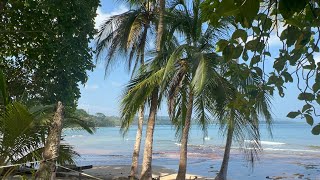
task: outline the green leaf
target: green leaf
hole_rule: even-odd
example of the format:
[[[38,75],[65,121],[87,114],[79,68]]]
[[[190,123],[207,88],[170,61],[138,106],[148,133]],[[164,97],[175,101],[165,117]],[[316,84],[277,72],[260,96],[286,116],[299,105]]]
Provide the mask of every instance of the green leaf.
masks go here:
[[[268,32],[270,29],[272,25],[272,22],[270,18],[266,18],[265,21],[262,22],[262,27],[263,31]]]
[[[306,118],[306,122],[310,125],[312,126],[314,122],[313,117],[308,114],[304,114],[305,118]]]
[[[254,71],[255,70],[259,77],[263,77],[262,76],[263,73],[261,68],[257,67],[253,67]]]
[[[231,60],[233,56],[233,54],[235,47],[231,44],[227,46],[224,48],[222,55],[223,53],[223,56],[227,62],[228,61]]]
[[[222,16],[231,16],[237,14],[239,11],[237,7],[238,6],[235,6],[234,0],[223,0],[219,5],[219,6],[216,11],[216,13]]]
[[[288,19],[292,18],[293,14],[297,12],[300,12],[305,7],[307,3],[306,0],[280,0],[279,5],[279,11],[282,16],[286,19]]]
[[[271,57],[271,53],[266,51],[267,52],[262,53],[265,55]]]
[[[312,107],[310,104],[305,104],[302,109],[302,112],[304,112]]]
[[[241,38],[243,42],[246,42],[247,40],[247,36],[248,38],[247,32],[242,29],[238,29],[233,33],[232,38],[233,39]]]
[[[316,125],[314,128],[313,126],[312,133],[312,134],[317,135],[319,135],[320,133],[320,124]]]
[[[242,17],[242,22],[241,24],[245,27],[251,27],[252,23],[254,19],[257,15],[259,11],[260,5],[260,1],[256,0],[250,0],[240,1],[238,0],[237,2],[237,6],[240,6],[240,13]]]
[[[238,59],[241,55],[243,50],[243,46],[239,45],[235,47],[233,51],[232,58],[234,59]]]
[[[277,58],[275,62],[274,63],[273,67],[279,72],[279,71],[283,70],[284,67],[286,63],[286,59],[282,56],[278,58]]]
[[[245,48],[248,50],[254,51],[256,48],[258,43],[259,43],[258,39],[254,39],[246,43]]]
[[[242,59],[245,61],[246,61],[250,58],[249,57],[247,53],[247,51],[243,51]]]
[[[255,56],[251,59],[250,66],[252,66],[258,63],[259,61],[260,63],[261,57],[258,55]]]
[[[315,93],[320,89],[320,83],[318,82],[317,82],[313,84],[312,88]]]
[[[254,27],[256,26],[252,27],[252,28],[254,32],[257,36],[260,35],[261,31],[259,27]]]
[[[291,74],[286,71],[284,71],[280,74],[285,78],[285,82],[293,82],[293,78],[292,78]]]
[[[314,95],[311,93],[307,93],[303,92],[305,93],[300,93],[298,97],[299,100],[311,101],[314,100]]]
[[[220,39],[218,43],[217,41],[217,47],[216,51],[218,52],[222,52],[224,49],[229,43],[229,41],[222,39],[221,40]]]
[[[297,116],[301,114],[298,110],[298,112],[291,111],[293,112],[288,113],[287,116],[288,118],[292,118],[292,119],[297,117]]]

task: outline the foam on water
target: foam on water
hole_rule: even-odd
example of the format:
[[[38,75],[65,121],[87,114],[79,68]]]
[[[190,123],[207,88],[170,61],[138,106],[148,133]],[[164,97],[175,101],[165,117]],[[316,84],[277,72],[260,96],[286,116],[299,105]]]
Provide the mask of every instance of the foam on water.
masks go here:
[[[260,141],[260,144],[265,145],[285,145],[286,143],[281,142],[267,141]],[[256,141],[250,140],[245,140],[246,143],[253,143]]]

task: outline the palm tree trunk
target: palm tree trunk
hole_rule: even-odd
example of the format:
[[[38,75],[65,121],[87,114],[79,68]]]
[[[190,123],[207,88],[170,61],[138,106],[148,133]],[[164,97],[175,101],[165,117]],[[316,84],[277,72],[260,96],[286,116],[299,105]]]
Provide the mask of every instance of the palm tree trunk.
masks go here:
[[[157,30],[157,34],[156,47],[156,51],[159,52],[160,52],[161,48],[162,38],[163,38],[164,26],[165,26],[164,21],[165,5],[165,0],[159,0],[159,22]]]
[[[147,125],[146,136],[144,150],[144,154],[143,158],[142,169],[140,177],[140,180],[152,180],[152,155],[153,141],[153,137],[155,122],[156,115],[157,111],[158,103],[158,89],[154,89],[152,93],[151,103],[149,115]]]
[[[36,174],[36,179],[49,179],[53,180],[56,179],[56,165],[55,165],[57,157],[59,156],[59,151],[61,135],[63,125],[64,115],[64,108],[63,103],[59,101],[57,104],[56,111],[54,115],[53,120],[51,124],[49,132],[46,143],[44,149],[43,155],[43,159],[44,161],[40,163],[40,166]]]
[[[142,106],[139,111],[138,129],[137,129],[135,145],[134,146],[134,150],[132,158],[132,162],[130,174],[130,178],[131,180],[135,179],[138,169],[138,165],[140,149],[142,133],[143,128],[144,114],[144,107]]]
[[[225,149],[224,155],[220,171],[219,172],[215,178],[215,180],[226,180],[227,176],[228,165],[230,154],[231,146],[233,137],[234,127],[229,126],[228,128],[226,144]]]
[[[193,95],[191,91],[189,94],[189,103],[188,101],[186,116],[185,123],[182,136],[181,143],[180,155],[179,168],[178,173],[176,179],[179,180],[185,180],[186,178],[187,157],[187,150],[188,138],[191,120],[193,107]]]

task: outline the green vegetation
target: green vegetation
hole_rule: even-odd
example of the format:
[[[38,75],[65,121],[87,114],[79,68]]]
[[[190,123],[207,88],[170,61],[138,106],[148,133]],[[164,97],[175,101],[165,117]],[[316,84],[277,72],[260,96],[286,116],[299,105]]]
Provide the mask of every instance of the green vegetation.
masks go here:
[[[136,143],[133,155],[138,160],[143,122],[147,126],[142,167],[140,179],[151,180],[153,136],[154,129],[159,125],[173,125],[181,145],[179,169],[177,179],[185,180],[187,161],[187,148],[190,126],[195,122],[207,135],[207,126],[215,119],[219,127],[226,130],[227,139],[224,159],[216,180],[226,180],[231,143],[236,140],[243,147],[244,139],[254,140],[249,151],[245,151],[252,163],[261,148],[259,126],[261,119],[265,119],[269,129],[272,121],[270,110],[271,97],[277,92],[281,97],[285,96],[285,84],[295,82],[300,93],[296,98],[304,103],[303,107],[288,113],[287,117],[291,118],[302,117],[312,128],[312,134],[320,135],[320,122],[316,122],[317,110],[320,104],[320,62],[315,60],[314,53],[319,52],[320,32],[320,2],[315,0],[180,0],[125,0],[131,9],[124,13],[110,17],[98,30],[94,29],[94,20],[100,0],[80,0],[62,1],[40,0],[2,0],[0,4],[0,33],[0,95],[0,165],[42,160],[37,174],[43,178],[54,175],[55,163],[73,163],[72,157],[77,154],[70,145],[60,144],[62,128],[83,128],[89,133],[94,133],[95,127],[114,127],[119,126],[124,135],[133,124],[138,124]],[[132,76],[125,89],[121,103],[120,118],[99,113],[92,115],[81,109],[76,109],[80,93],[79,86],[88,80],[87,72],[94,69],[93,54],[96,50],[97,60],[106,60],[106,73],[114,63],[125,62]],[[163,101],[167,101],[170,118],[157,116],[158,109]],[[270,41],[273,37],[283,44],[276,51],[270,52]],[[133,162],[132,179],[137,175],[137,162]],[[96,49],[88,46],[96,34]],[[146,47],[148,43],[155,43],[155,48]],[[273,67],[265,67],[271,59],[273,63]],[[149,114],[144,117],[145,110]]]
[[[276,1],[262,0],[258,1],[252,0],[224,0],[220,1],[212,0],[205,0],[202,4],[203,18],[210,24],[214,25],[220,22],[221,19],[228,18],[232,19],[231,25],[234,30],[231,38],[221,38],[218,44],[218,51],[222,52],[224,59],[229,60],[237,58],[242,58],[249,66],[241,72],[245,73],[251,71],[256,71],[268,85],[264,88],[272,94],[277,90],[280,96],[286,95],[284,89],[286,83],[296,83],[300,93],[296,99],[302,101],[306,104],[301,109],[288,113],[287,117],[292,118],[300,117],[305,118],[307,123],[311,126],[313,126],[312,133],[316,135],[320,135],[320,125],[314,121],[318,114],[316,110],[319,106],[320,102],[319,89],[320,91],[320,64],[315,60],[314,53],[319,52],[319,39],[320,41],[319,30],[319,1],[305,0],[282,0]],[[282,44],[275,55],[269,52],[269,41],[273,36]],[[273,66],[271,71],[266,71],[265,62],[269,60],[274,60]]]

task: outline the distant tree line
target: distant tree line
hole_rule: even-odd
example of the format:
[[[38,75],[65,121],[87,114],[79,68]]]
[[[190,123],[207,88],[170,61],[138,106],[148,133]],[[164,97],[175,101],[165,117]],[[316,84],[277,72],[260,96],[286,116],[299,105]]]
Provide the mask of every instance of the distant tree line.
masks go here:
[[[99,112],[93,115],[88,113],[86,110],[82,109],[78,109],[74,112],[74,116],[84,121],[86,121],[90,124],[93,124],[94,127],[113,127],[120,126],[121,124],[121,122],[120,117],[114,116],[108,116],[104,114]],[[167,116],[158,116],[159,121],[157,121],[157,124],[160,125],[172,125],[172,122],[171,122],[169,117]],[[135,117],[133,123],[133,125],[137,125],[138,121],[138,117]],[[146,123],[147,122],[143,123],[146,124]]]

